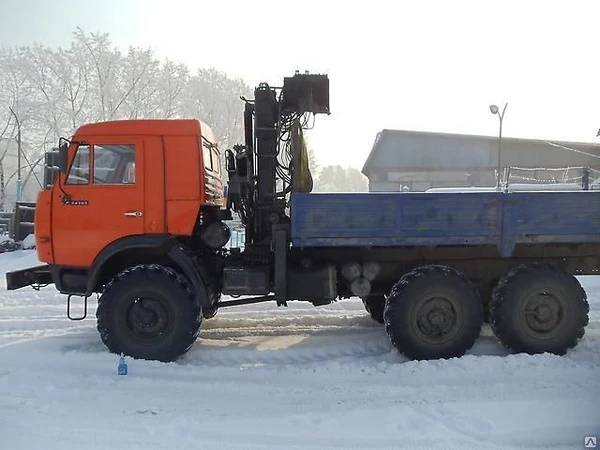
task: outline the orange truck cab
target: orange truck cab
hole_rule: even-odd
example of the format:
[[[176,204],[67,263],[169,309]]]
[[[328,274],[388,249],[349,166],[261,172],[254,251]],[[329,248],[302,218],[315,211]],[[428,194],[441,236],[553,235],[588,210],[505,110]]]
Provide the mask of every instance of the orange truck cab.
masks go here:
[[[38,272],[38,278],[53,282],[61,293],[89,297],[92,293],[101,291],[114,275],[135,263],[181,260],[198,284],[202,283],[191,266],[194,261],[183,254],[182,244],[195,233],[203,236],[203,229],[220,246],[229,239],[229,230],[217,217],[224,203],[220,156],[215,138],[209,126],[197,120],[126,120],[85,125],[78,128],[70,141],[62,140],[59,150],[60,171],[56,174],[52,188],[39,192],[36,207],[35,235],[39,260],[48,264]]]
[[[40,259],[50,264],[68,267],[91,267],[96,259],[112,245],[117,245],[122,240],[164,235],[191,236],[204,211],[219,209],[223,204],[220,156],[213,133],[207,125],[196,120],[143,120],[110,122],[85,125],[77,129],[67,150],[68,171],[58,174],[58,181],[51,190],[39,192],[36,210],[36,240]],[[68,283],[61,283],[67,291],[78,291],[68,287]]]

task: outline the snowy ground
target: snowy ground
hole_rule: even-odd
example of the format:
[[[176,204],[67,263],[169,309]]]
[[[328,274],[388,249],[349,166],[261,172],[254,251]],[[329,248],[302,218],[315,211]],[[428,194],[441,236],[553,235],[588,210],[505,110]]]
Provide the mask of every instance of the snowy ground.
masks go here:
[[[168,364],[129,360],[129,376],[116,376],[118,358],[105,350],[95,329],[95,303],[88,319],[72,323],[65,318],[65,300],[51,286],[38,292],[28,289],[6,292],[3,272],[37,264],[34,252],[29,251],[0,254],[0,449],[190,449],[194,448],[223,449],[438,448],[471,449],[540,448],[582,449],[585,435],[600,435],[600,277],[581,277],[591,303],[590,324],[580,345],[563,358],[551,355],[509,355],[494,339],[487,325],[473,350],[462,358],[440,361],[412,362],[393,351],[381,326],[367,316],[360,301],[347,300],[321,308],[295,303],[286,309],[264,304],[222,310],[216,318],[204,322],[200,340],[180,362]]]

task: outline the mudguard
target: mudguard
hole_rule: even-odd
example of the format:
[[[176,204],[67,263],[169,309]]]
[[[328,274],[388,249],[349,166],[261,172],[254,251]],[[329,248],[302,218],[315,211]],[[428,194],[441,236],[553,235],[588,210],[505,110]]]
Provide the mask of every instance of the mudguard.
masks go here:
[[[113,257],[124,251],[135,249],[143,249],[155,248],[162,254],[167,256],[179,269],[184,276],[191,282],[201,306],[208,308],[211,306],[209,297],[205,285],[195,264],[190,251],[180,242],[168,235],[148,235],[144,236],[132,236],[121,239],[109,245],[98,254],[89,272],[87,282],[86,295],[89,296],[95,291],[100,279],[101,274],[105,264]]]
[[[210,308],[211,306],[210,299],[207,290],[198,270],[193,261],[193,258],[185,247],[179,243],[176,244],[168,251],[168,257],[179,267],[182,272],[191,282],[196,293],[196,296],[202,308]]]
[[[86,296],[92,295],[100,279],[101,272],[106,262],[119,253],[136,248],[160,248],[173,239],[168,235],[142,235],[140,236],[131,236],[121,239],[110,244],[101,251],[96,257],[89,271],[87,283]]]

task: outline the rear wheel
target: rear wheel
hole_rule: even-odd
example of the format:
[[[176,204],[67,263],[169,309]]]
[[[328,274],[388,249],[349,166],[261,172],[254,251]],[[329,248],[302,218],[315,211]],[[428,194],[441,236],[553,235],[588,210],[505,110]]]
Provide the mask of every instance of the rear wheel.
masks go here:
[[[158,265],[139,265],[119,273],[106,287],[98,302],[97,315],[97,327],[103,342],[112,353],[123,353],[135,358],[165,361],[172,361],[187,351],[197,339],[202,319],[201,308],[189,283],[172,269]]]
[[[366,310],[370,315],[372,319],[381,324],[385,323],[384,322],[383,315],[385,304],[385,297],[382,295],[374,295],[363,298],[362,300]]]
[[[491,314],[494,333],[504,345],[514,351],[533,354],[547,352],[561,355],[576,345],[579,338],[583,337],[588,320],[589,307],[585,292],[576,278],[554,266],[539,264],[524,265],[511,272],[499,282],[493,294]]]
[[[472,346],[479,335],[483,319],[483,309],[476,288],[463,274],[447,266],[424,266],[405,274],[393,288],[386,301],[384,312],[385,327],[393,345],[401,352],[412,359],[427,359],[448,358],[461,356]]]

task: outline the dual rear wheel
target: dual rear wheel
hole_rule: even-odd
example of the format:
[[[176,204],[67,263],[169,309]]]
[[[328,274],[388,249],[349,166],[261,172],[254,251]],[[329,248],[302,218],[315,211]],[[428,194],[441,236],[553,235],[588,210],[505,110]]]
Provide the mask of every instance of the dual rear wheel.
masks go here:
[[[430,265],[417,268],[402,277],[386,297],[383,309],[383,319],[386,331],[392,343],[400,352],[413,359],[430,359],[459,357],[472,347],[480,333],[484,315],[483,307],[477,289],[463,274],[447,266]],[[575,346],[584,333],[584,329],[588,322],[588,305],[585,293],[576,278],[553,266],[532,263],[518,268],[500,280],[492,294],[490,317],[493,331],[502,344],[515,352],[564,354],[568,349]]]
[[[579,282],[575,277],[553,266],[541,264],[532,264],[519,267],[500,280],[493,293],[491,303],[491,324],[495,334],[504,345],[514,351],[533,354],[547,352],[561,355],[574,346],[584,334],[588,321],[589,307],[586,294]]]

